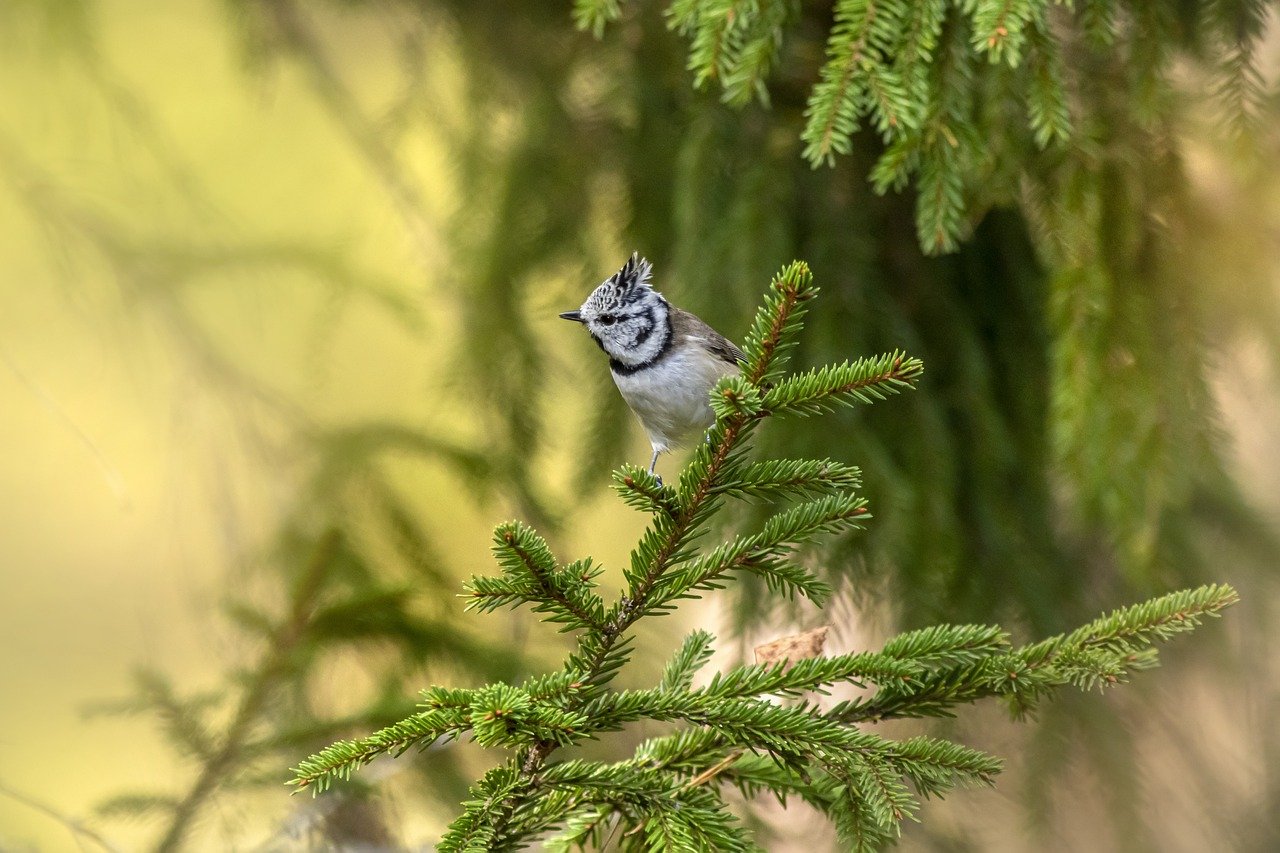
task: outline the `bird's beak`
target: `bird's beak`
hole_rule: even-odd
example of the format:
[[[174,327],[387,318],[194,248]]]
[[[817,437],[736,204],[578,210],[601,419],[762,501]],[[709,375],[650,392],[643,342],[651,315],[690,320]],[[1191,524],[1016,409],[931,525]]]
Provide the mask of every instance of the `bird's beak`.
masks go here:
[[[563,319],[578,322],[584,322],[580,312],[576,310],[574,311],[561,312],[558,316]]]

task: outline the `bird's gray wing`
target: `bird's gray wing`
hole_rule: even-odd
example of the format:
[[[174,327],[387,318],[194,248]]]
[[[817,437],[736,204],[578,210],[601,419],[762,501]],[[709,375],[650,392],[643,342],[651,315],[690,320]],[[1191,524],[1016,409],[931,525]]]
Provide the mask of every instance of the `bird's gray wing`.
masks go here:
[[[693,314],[673,306],[671,310],[674,330],[678,338],[683,336],[700,338],[709,352],[719,359],[734,367],[748,359],[738,346]]]

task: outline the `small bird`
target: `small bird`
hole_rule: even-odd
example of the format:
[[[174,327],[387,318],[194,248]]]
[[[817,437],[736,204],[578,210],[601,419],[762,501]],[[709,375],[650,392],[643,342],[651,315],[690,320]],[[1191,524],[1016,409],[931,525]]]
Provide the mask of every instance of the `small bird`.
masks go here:
[[[624,399],[647,432],[653,451],[649,472],[654,473],[658,456],[706,430],[715,421],[709,399],[710,391],[721,377],[738,373],[746,357],[738,347],[693,314],[671,305],[651,284],[652,264],[635,252],[619,271],[599,285],[578,310],[559,313],[560,318],[582,323],[608,357],[612,376]]]

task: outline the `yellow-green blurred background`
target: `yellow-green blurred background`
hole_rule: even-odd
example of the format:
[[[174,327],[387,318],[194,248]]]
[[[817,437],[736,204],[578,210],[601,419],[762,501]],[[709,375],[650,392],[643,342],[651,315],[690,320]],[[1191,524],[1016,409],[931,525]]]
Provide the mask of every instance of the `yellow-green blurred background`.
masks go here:
[[[139,663],[171,671],[187,686],[209,686],[244,649],[216,614],[220,591],[254,569],[246,564],[269,539],[295,489],[297,455],[276,396],[315,418],[342,420],[367,416],[465,421],[465,399],[441,392],[437,364],[452,333],[448,299],[432,298],[428,284],[439,270],[413,245],[391,203],[298,70],[285,65],[263,79],[251,76],[234,42],[228,10],[215,3],[131,3],[83,9],[23,3],[5,13],[3,41],[3,270],[2,534],[0,782],[76,816],[125,788],[179,787],[187,774],[146,717],[84,719],[86,706],[122,695]],[[352,82],[379,100],[398,85],[379,32],[346,31],[336,43],[337,60],[360,67]],[[0,844],[7,849],[74,849],[73,836],[32,808],[0,797]],[[434,217],[450,207],[449,176],[437,140],[420,133],[403,154]],[[437,533],[460,562],[478,566],[485,559],[489,519],[466,500],[456,502]],[[352,294],[287,261],[235,261],[246,246],[249,252],[312,253],[371,282],[375,295]],[[183,280],[149,266],[152,253],[226,252],[227,262]],[[454,488],[432,470],[399,472],[423,496]],[[142,843],[150,833],[126,822],[107,833],[126,848]],[[403,305],[403,316],[380,308],[383,297]]]
[[[617,56],[590,57],[562,79],[531,73],[529,94],[504,78],[521,56],[493,57],[454,4],[9,0],[0,14],[0,762],[0,850],[93,847],[65,824],[80,819],[121,850],[152,846],[167,823],[163,813],[98,815],[99,804],[136,790],[187,793],[199,762],[175,747],[156,703],[130,714],[104,712],[139,691],[137,672],[163,673],[178,694],[213,693],[206,720],[215,732],[236,715],[237,671],[263,659],[263,642],[225,616],[223,603],[238,595],[276,616],[287,611],[289,581],[324,529],[342,528],[376,575],[388,516],[361,513],[395,502],[421,523],[434,574],[387,570],[409,593],[405,612],[477,642],[476,655],[528,654],[531,667],[555,665],[559,648],[532,619],[462,615],[454,597],[466,575],[488,571],[488,530],[510,514],[549,524],[558,548],[620,564],[642,521],[605,492],[609,469],[647,456],[646,444],[610,395],[599,353],[558,320],[637,243],[662,233],[640,187],[686,181],[702,168],[772,199],[780,180],[845,182],[865,193],[865,160],[812,174],[798,161],[788,120],[760,133],[786,171],[758,174],[737,154],[706,154],[728,125],[770,122],[768,111],[730,112],[705,99],[714,119],[686,119],[702,102],[681,100],[669,120],[699,138],[669,170],[638,177],[623,151],[650,128],[610,95]],[[1192,794],[1159,780],[1197,776],[1205,754],[1243,815],[1279,807],[1273,745],[1257,747],[1280,698],[1268,620],[1274,590],[1259,543],[1280,517],[1280,398],[1268,308],[1277,297],[1280,151],[1271,114],[1245,153],[1218,143],[1192,109],[1178,115],[1185,193],[1169,240],[1190,244],[1195,293],[1242,306],[1225,321],[1188,309],[1188,326],[1209,339],[1204,364],[1223,461],[1261,534],[1224,522],[1198,541],[1224,560],[1204,576],[1240,583],[1257,598],[1210,628],[1232,678],[1200,677],[1218,664],[1176,662],[1155,704],[1193,709],[1208,731],[1197,753],[1144,741],[1140,701],[1112,703],[1142,752],[1135,811],[1120,816],[1089,792],[1111,784],[1095,764],[1071,767],[1049,831],[1065,849],[1171,849],[1155,815]],[[381,719],[361,703],[384,688],[406,698],[433,679],[475,681],[468,661],[405,656],[389,633],[318,658],[291,709],[358,719],[248,761],[265,776],[243,795],[214,794],[187,839],[191,849],[272,849],[309,843],[280,829],[307,805],[288,798],[282,770],[318,745]],[[581,161],[587,204],[558,211],[573,218],[572,241],[551,227],[538,239],[562,243],[522,269],[475,236],[506,215],[521,227],[550,216],[503,156],[523,148],[527,106],[545,82],[560,100],[539,140],[566,134],[589,152],[600,132],[606,165]],[[667,290],[740,338],[754,298],[778,263],[817,245],[817,274],[843,267],[840,252],[743,222],[739,238],[708,251],[708,265],[733,258],[733,294],[673,282]],[[934,276],[960,278],[1003,238],[983,230],[972,261],[921,261],[922,278],[904,284],[894,253],[918,254],[913,232],[852,218],[842,247],[908,303]],[[1045,559],[1094,611],[1168,588],[1184,576],[1159,564],[1148,576],[1108,567],[1107,546],[1090,539],[1091,569]],[[930,343],[916,328],[945,328],[947,310],[863,328],[877,295],[831,285],[856,333],[818,328],[835,351]],[[891,484],[963,448],[1001,442],[1000,433],[962,432],[903,463],[881,465],[885,556],[912,529],[897,516],[946,514],[927,500],[895,505]],[[568,3],[511,10],[538,69],[594,49],[589,36],[574,33]],[[994,794],[956,795],[960,812],[976,803],[1010,823],[1006,849],[1042,849],[1016,789],[1034,770]],[[425,845],[447,813],[399,790],[383,818],[405,845]],[[943,584],[967,604],[954,617],[1057,627],[1004,600],[983,617],[982,594]],[[732,193],[720,218],[714,196],[661,206],[671,227],[742,214]],[[639,64],[668,62],[670,92],[687,89],[676,35],[647,36]],[[960,405],[978,379],[1000,385],[1000,370],[946,373],[949,380],[920,390]],[[969,817],[946,824],[950,837],[915,837],[922,849],[988,849]],[[1142,513],[1195,512],[1198,505],[1155,476]],[[483,376],[528,377],[529,349],[541,355],[532,401]],[[882,635],[894,606],[858,598],[870,626],[847,637]],[[692,271],[698,245],[639,246]],[[675,622],[643,636],[660,648],[640,669],[652,671],[676,639]],[[537,442],[522,448],[512,406],[534,410]],[[818,451],[862,465],[862,455],[806,433]],[[1046,761],[1062,755],[1078,731],[1047,735]],[[1117,827],[1095,836],[1073,816],[1102,813]],[[957,287],[959,293],[999,314],[999,293]],[[728,608],[692,608],[693,617],[719,626]],[[957,421],[921,417],[913,429],[948,431]],[[1046,493],[1074,488],[1071,470],[1052,475]],[[1217,849],[1265,849],[1246,832]],[[1133,818],[1148,828],[1131,847],[1123,827]],[[934,615],[950,613],[943,592],[930,592]],[[1022,740],[997,735],[1008,751],[1031,750]],[[777,631],[816,617],[780,617]],[[1186,851],[1207,839],[1186,829]],[[554,45],[536,41],[560,21]],[[556,127],[556,108],[580,124]],[[978,347],[966,359],[1004,356]],[[431,768],[407,787],[431,784]],[[857,425],[893,432],[891,421]]]

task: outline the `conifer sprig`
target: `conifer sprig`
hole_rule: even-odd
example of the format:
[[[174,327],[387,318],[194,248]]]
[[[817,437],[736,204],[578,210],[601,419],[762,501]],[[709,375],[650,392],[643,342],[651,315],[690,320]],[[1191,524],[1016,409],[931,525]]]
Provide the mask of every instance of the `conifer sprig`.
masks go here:
[[[1205,617],[1215,616],[1239,599],[1234,589],[1225,585],[1210,585],[1178,592],[1115,611],[1069,633],[1010,652],[1005,635],[993,635],[981,654],[953,657],[949,655],[931,660],[912,656],[918,662],[927,662],[927,669],[917,677],[884,687],[874,695],[838,704],[827,715],[846,722],[875,721],[894,718],[949,715],[956,706],[992,697],[1005,697],[1017,713],[1029,713],[1044,696],[1063,685],[1082,689],[1101,688],[1124,682],[1131,673],[1154,666],[1156,651],[1150,644],[1193,630]],[[939,626],[938,631],[993,631],[979,626]]]
[[[563,631],[575,631],[577,644],[561,671],[532,677],[520,685],[496,683],[469,690],[434,687],[423,692],[420,712],[369,737],[336,743],[298,765],[292,784],[319,792],[375,758],[467,734],[480,746],[505,750],[510,758],[481,778],[437,847],[443,851],[510,850],[559,831],[545,846],[552,850],[584,849],[616,833],[625,849],[755,850],[750,832],[726,809],[725,791],[805,800],[828,816],[848,850],[875,850],[896,837],[902,821],[916,815],[921,797],[942,795],[961,784],[988,784],[1001,767],[997,758],[931,736],[895,741],[865,728],[887,718],[948,716],[958,704],[1004,696],[1021,713],[1061,686],[1106,686],[1154,663],[1154,644],[1186,631],[1235,601],[1235,591],[1221,585],[1178,593],[1113,612],[1073,632],[1018,649],[994,625],[937,626],[899,634],[880,650],[731,667],[695,688],[695,674],[711,660],[713,637],[703,630],[692,633],[672,656],[654,688],[618,691],[611,684],[630,659],[637,621],[671,612],[680,601],[720,588],[744,571],[760,576],[774,595],[803,595],[821,604],[832,590],[796,552],[818,536],[859,528],[870,518],[857,469],[831,460],[747,460],[748,441],[760,423],[775,414],[820,415],[837,407],[875,402],[914,386],[923,368],[900,351],[788,375],[783,366],[815,289],[806,265],[795,262],[774,279],[747,338],[743,375],[723,380],[710,394],[717,421],[673,486],[632,465],[615,472],[613,487],[627,504],[652,516],[624,571],[625,591],[608,606],[594,588],[600,569],[590,558],[562,564],[535,530],[517,521],[497,526],[492,549],[502,574],[467,582],[468,608],[482,611],[527,604]],[[554,761],[556,751],[643,720],[676,724],[676,733],[644,742],[631,757],[617,762]],[[729,499],[790,500],[757,527],[711,547],[698,548],[716,511]],[[842,684],[875,691],[825,708],[815,700]],[[1010,62],[1022,43],[1013,39],[993,55]]]
[[[495,532],[493,552],[504,573],[501,578],[473,577],[466,585],[469,599],[467,608],[487,611],[531,602],[534,612],[548,614],[548,621],[562,623],[564,631],[601,626],[604,615],[603,600],[591,590],[593,578],[600,573],[588,559],[560,567],[545,540],[530,528],[518,521],[498,526]]]
[[[300,788],[311,788],[318,793],[324,791],[339,779],[348,779],[353,772],[383,754],[399,755],[414,745],[428,745],[443,737],[457,735],[469,728],[469,720],[464,708],[421,712],[369,736],[355,740],[338,741],[300,763],[294,770],[293,784]]]
[[[857,402],[869,404],[910,388],[923,371],[922,362],[898,352],[894,352],[873,358],[866,358],[813,370],[778,383],[764,393],[762,407],[772,414],[791,414],[806,416],[829,412],[840,406]]]
[[[672,692],[689,689],[696,674],[711,659],[714,636],[705,630],[696,630],[689,635],[664,669],[660,685],[661,689]]]
[[[1257,56],[1269,9],[1265,0],[1209,0],[1184,7],[1157,3],[1129,5],[1093,0],[836,0],[819,14],[830,21],[821,63],[809,77],[800,153],[813,167],[830,166],[853,150],[855,134],[867,127],[879,135],[884,147],[869,176],[878,193],[915,186],[917,239],[927,253],[955,251],[992,179],[992,152],[1057,147],[1084,163],[1096,155],[1086,130],[1108,120],[1097,98],[1081,97],[1116,56],[1127,56],[1125,80],[1112,82],[1147,120],[1169,112],[1156,108],[1168,95],[1173,43],[1196,41],[1194,56],[1213,76],[1208,89],[1228,131],[1238,135],[1256,124],[1268,97]],[[669,0],[666,12],[669,26],[687,39],[691,84],[697,88],[719,87],[724,102],[740,107],[754,99],[769,104],[768,79],[793,25],[804,16],[799,4],[783,0]],[[574,23],[601,36],[606,24],[621,17],[621,0],[574,0]],[[1026,171],[1011,183],[1036,177]]]
[[[767,499],[803,495],[807,497],[820,497],[859,488],[861,484],[861,471],[857,468],[829,460],[796,460],[776,459],[750,463],[744,466],[737,479],[717,485],[717,492],[739,498],[753,497]]]

